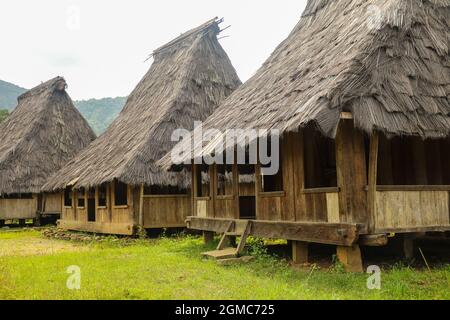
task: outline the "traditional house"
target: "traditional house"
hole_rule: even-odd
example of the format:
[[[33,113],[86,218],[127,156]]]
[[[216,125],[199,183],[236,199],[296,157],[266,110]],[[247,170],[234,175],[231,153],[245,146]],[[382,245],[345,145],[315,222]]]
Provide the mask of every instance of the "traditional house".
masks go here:
[[[66,92],[66,83],[63,78],[58,77],[44,83],[25,93],[18,98],[18,105],[8,118],[0,124],[0,224],[4,224],[6,220],[19,219],[23,224],[25,219],[37,219],[42,215],[59,215],[61,211],[61,194],[55,193],[49,193],[41,194],[41,188],[47,179],[69,161],[77,153],[86,147],[91,141],[95,139],[95,135],[86,121],[74,106],[69,96]]]
[[[180,36],[152,53],[154,61],[150,69],[131,94],[122,112],[103,135],[48,181],[43,190],[50,191],[65,190],[62,218],[59,223],[61,228],[100,233],[131,235],[140,227],[147,229],[162,228],[185,227],[185,218],[191,214],[190,180],[191,176],[188,172],[170,173],[159,168],[154,164],[173,147],[172,135],[176,129],[192,130],[196,121],[204,121],[225,98],[235,90],[241,83],[227,55],[216,38],[221,31],[219,25],[221,21],[214,19]]]
[[[309,0],[301,20],[286,40],[280,45],[257,73],[229,97],[204,124],[203,131],[214,127],[222,132],[206,144],[196,143],[190,158],[195,160],[194,175],[204,172],[210,174],[210,179],[194,179],[193,198],[194,213],[188,220],[188,228],[209,232],[224,233],[223,237],[241,235],[244,242],[246,235],[293,240],[294,261],[306,263],[308,242],[338,245],[338,257],[352,270],[361,270],[360,245],[385,245],[390,234],[403,234],[406,249],[413,234],[421,232],[450,230],[450,58],[449,53],[450,3],[445,1],[366,0]],[[276,175],[261,175],[261,161],[253,169],[256,182],[253,199],[245,198],[248,207],[256,209],[253,214],[242,204],[238,180],[240,164],[235,161],[228,167],[234,178],[225,197],[220,193],[218,173],[223,170],[223,165],[201,166],[203,156],[226,151],[221,146],[227,129],[278,129],[281,136],[280,169]],[[169,155],[157,163],[166,169],[174,166]],[[236,140],[237,146],[248,146],[251,140],[244,136]],[[223,255],[237,255],[243,246],[242,242],[238,249],[222,251]],[[201,191],[203,181],[209,181],[207,198]],[[225,247],[223,240],[218,249]]]

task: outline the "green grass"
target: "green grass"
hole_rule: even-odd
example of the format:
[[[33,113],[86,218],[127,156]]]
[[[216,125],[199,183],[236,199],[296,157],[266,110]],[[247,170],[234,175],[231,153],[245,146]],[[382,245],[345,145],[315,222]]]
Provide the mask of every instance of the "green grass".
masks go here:
[[[127,244],[122,241],[111,239],[100,244],[76,244],[73,251],[51,254],[21,256],[11,255],[0,257],[0,299],[450,299],[450,266],[445,266],[429,271],[419,271],[404,267],[395,267],[382,273],[382,289],[373,291],[366,289],[367,274],[346,274],[335,268],[319,271],[314,269],[299,271],[292,268],[284,261],[261,254],[255,261],[246,265],[226,267],[220,266],[214,262],[202,260],[200,253],[211,248],[203,245],[201,239],[192,237],[183,238],[165,238],[158,240],[137,240]],[[68,277],[66,270],[71,264],[81,267],[81,290],[74,291],[67,289],[66,284]],[[35,231],[0,233],[0,242],[9,242],[12,246],[19,238],[42,240],[40,234]],[[75,250],[78,246],[89,247],[84,250]]]

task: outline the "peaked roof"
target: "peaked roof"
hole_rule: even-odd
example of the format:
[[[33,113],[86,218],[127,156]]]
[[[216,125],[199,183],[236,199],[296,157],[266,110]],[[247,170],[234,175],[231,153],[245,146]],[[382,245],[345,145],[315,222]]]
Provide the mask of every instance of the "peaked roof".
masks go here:
[[[66,92],[66,83],[63,78],[57,77],[42,84],[26,92],[18,98],[18,105],[8,118],[0,124],[0,194],[25,193],[39,193],[41,188],[47,179],[71,159],[78,152],[88,145],[96,136],[86,121],[74,106],[69,96]]]
[[[193,130],[195,120],[204,121],[225,98],[233,92],[241,83],[227,55],[217,40],[217,36],[220,31],[219,20],[214,19],[182,35],[153,53],[154,61],[150,69],[131,94],[123,110],[107,131],[82,152],[64,168],[48,181],[44,189],[49,190],[62,189],[76,180],[75,187],[91,187],[117,179],[130,185],[187,185],[189,181],[187,175],[168,173],[155,166],[155,162],[170,150],[174,144],[171,140],[172,133],[177,129]]]
[[[255,75],[231,95],[204,124],[203,130],[213,127],[224,132],[226,128],[243,129],[278,129],[282,131],[295,131],[313,122],[324,135],[334,139],[342,111],[352,112],[356,127],[370,133],[374,128],[390,135],[412,135],[428,138],[447,137],[450,132],[450,0],[309,0],[300,21],[285,41],[281,43]],[[208,152],[220,144],[221,137],[205,146],[197,145],[192,156],[201,159],[202,151]],[[171,162],[168,155],[158,163],[168,168]]]

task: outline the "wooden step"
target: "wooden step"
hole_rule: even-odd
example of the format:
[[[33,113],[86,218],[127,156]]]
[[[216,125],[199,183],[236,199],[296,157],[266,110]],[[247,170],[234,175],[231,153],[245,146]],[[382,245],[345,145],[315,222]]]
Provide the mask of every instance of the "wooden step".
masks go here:
[[[216,250],[208,252],[202,253],[202,256],[218,260],[229,259],[236,258],[238,255],[236,248],[226,248],[222,250]]]
[[[248,256],[245,256],[238,258],[222,259],[217,261],[218,264],[224,266],[228,266],[240,264],[245,264],[250,262],[254,260],[254,257]]]

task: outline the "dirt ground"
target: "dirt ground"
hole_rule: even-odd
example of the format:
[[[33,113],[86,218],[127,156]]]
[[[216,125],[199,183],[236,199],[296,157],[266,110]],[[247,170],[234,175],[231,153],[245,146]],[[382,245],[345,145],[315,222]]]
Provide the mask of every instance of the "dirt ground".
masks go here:
[[[25,256],[48,255],[67,252],[86,251],[90,249],[88,247],[65,241],[59,241],[51,239],[37,238],[33,231],[29,236],[17,238],[14,234],[18,232],[15,230],[13,231],[4,232],[0,242],[0,257],[15,256]]]

